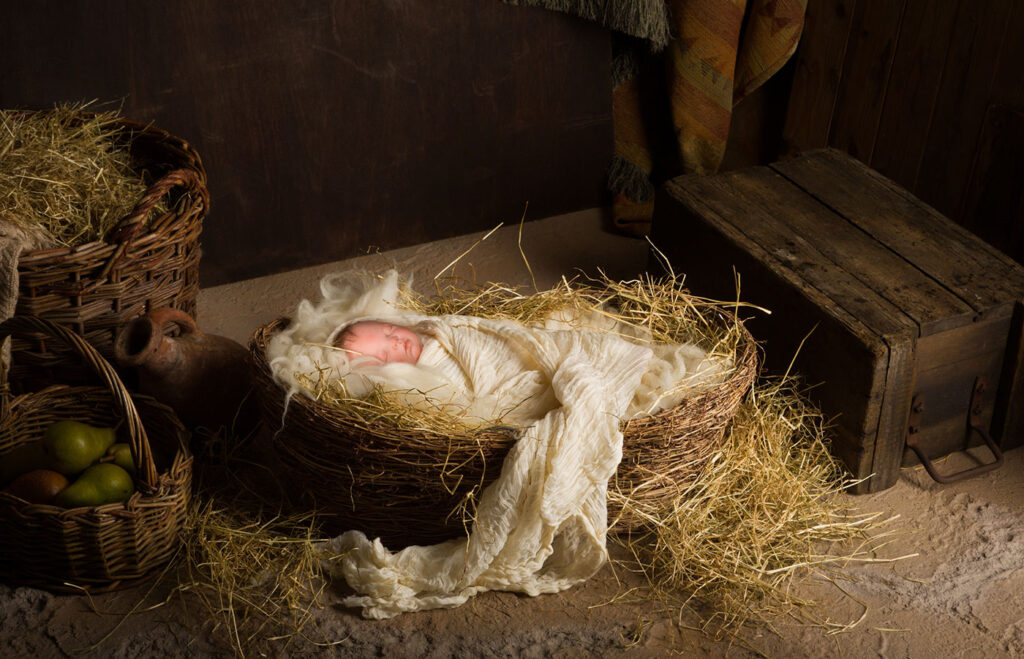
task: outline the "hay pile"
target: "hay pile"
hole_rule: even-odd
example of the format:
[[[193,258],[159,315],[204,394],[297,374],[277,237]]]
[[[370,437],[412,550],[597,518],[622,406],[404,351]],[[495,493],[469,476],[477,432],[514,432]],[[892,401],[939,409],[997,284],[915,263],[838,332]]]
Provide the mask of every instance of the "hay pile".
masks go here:
[[[643,574],[648,585],[646,596],[660,601],[678,620],[697,618],[701,631],[713,637],[736,636],[749,624],[766,624],[784,613],[833,633],[854,627],[859,621],[834,622],[796,594],[795,586],[809,577],[824,578],[840,588],[844,566],[852,562],[892,562],[876,556],[883,543],[879,529],[891,520],[879,519],[879,514],[858,514],[841,492],[853,482],[843,467],[828,451],[826,427],[819,411],[803,395],[795,378],[785,377],[760,380],[741,406],[722,445],[696,483],[679,490],[671,506],[647,507],[625,492],[609,491],[609,497],[620,499],[625,507],[647,520],[643,531],[616,538],[631,556],[621,567]]]
[[[643,514],[648,522],[645,531],[610,537],[628,549],[629,559],[617,561],[615,567],[640,574],[647,586],[638,591],[623,591],[621,599],[641,598],[656,603],[651,620],[666,615],[685,627],[698,619],[700,631],[712,637],[734,636],[742,644],[744,627],[770,624],[781,615],[789,615],[833,633],[853,628],[858,621],[833,621],[811,601],[799,597],[799,585],[814,575],[841,583],[849,562],[890,560],[876,558],[883,522],[874,515],[857,515],[840,493],[845,482],[841,468],[828,452],[823,419],[799,392],[794,378],[760,382],[744,402],[720,450],[696,482],[680,490],[672,505],[659,507],[640,505],[625,492],[610,490],[609,495]],[[317,630],[313,614],[324,594],[323,572],[317,559],[318,521],[308,514],[286,514],[239,498],[225,499],[221,490],[215,502],[197,503],[190,514],[187,563],[179,576],[181,593],[197,596],[212,623],[209,631],[238,655],[276,653],[296,642],[329,643]]]
[[[332,644],[316,628],[314,614],[327,583],[322,576],[315,520],[312,515],[274,515],[208,500],[194,503],[189,512],[187,538],[177,591],[187,602],[197,602],[205,615],[200,618],[214,642],[233,649],[238,656],[249,654],[269,655],[285,652],[296,639],[324,646]],[[190,605],[185,610],[197,610]]]
[[[43,234],[51,244],[70,247],[101,239],[129,213],[146,189],[146,183],[133,169],[118,111],[88,113],[86,105],[61,105],[47,111],[29,112],[10,110],[0,111],[0,222],[9,222],[25,230],[31,235]]]
[[[884,520],[854,514],[840,494],[848,482],[827,447],[827,429],[818,411],[801,395],[793,378],[759,381],[742,405],[725,439],[696,480],[679,488],[669,502],[652,504],[612,485],[608,497],[645,520],[642,530],[617,536],[632,558],[620,566],[643,575],[647,584],[642,597],[663,604],[662,614],[692,621],[694,613],[708,635],[739,634],[746,624],[764,623],[785,612],[816,621],[814,605],[794,595],[799,580],[817,574],[836,581],[849,561],[876,561],[877,529]],[[311,557],[317,530],[308,516],[247,516],[209,509],[194,516],[191,562],[204,568],[190,571],[186,586],[192,592],[205,592],[208,606],[238,652],[267,647],[268,638],[302,634],[322,587],[320,567]],[[425,314],[455,313],[537,322],[557,310],[598,310],[648,330],[656,341],[692,341],[717,354],[731,354],[740,335],[718,322],[722,312],[734,318],[741,305],[692,298],[673,276],[667,281],[564,281],[546,292],[527,294],[497,283],[477,289],[459,285],[439,286],[436,298],[426,299],[406,291],[405,307]],[[443,428],[452,443],[473,442],[472,454],[482,451],[479,434],[453,432],[459,419],[396,409],[385,395],[354,400],[328,382],[311,383],[322,400],[338,406],[368,429],[383,424],[414,429]],[[450,464],[440,465],[442,478],[458,481],[459,459],[450,447]],[[856,622],[822,623],[826,630],[847,629]],[[454,514],[472,515],[472,500]]]
[[[399,307],[403,310],[425,315],[465,315],[488,319],[507,319],[530,325],[540,325],[554,317],[571,327],[582,323],[583,313],[592,312],[649,336],[651,342],[696,344],[723,364],[728,364],[736,353],[738,344],[744,337],[737,313],[742,303],[707,300],[690,295],[678,277],[670,276],[658,279],[648,276],[622,282],[604,277],[563,279],[551,289],[531,293],[500,283],[474,286],[452,277],[437,285],[436,295],[428,298],[403,286]],[[458,435],[475,444],[479,443],[473,432],[482,427],[501,425],[502,419],[477,420],[471,423],[442,406],[426,411],[396,405],[394,396],[378,388],[365,397],[352,397],[342,382],[329,378],[323,371],[311,374],[296,373],[296,377],[317,401],[333,406],[340,415],[351,418],[353,427],[365,429],[387,426],[402,430],[421,430]],[[726,380],[730,372],[727,368],[721,375]]]
[[[457,401],[430,398],[413,406],[400,403],[405,392],[376,389],[366,396],[352,396],[333,369],[293,374],[308,394],[290,401],[291,424],[276,438],[285,462],[302,473],[308,491],[325,507],[352,516],[355,527],[373,529],[387,545],[429,544],[461,534],[472,525],[476,502],[487,485],[496,478],[518,431],[502,418],[475,419],[462,414]],[[702,300],[687,293],[673,277],[661,281],[649,277],[623,282],[602,278],[563,280],[550,289],[533,294],[496,283],[474,288],[453,280],[438,288],[436,297],[426,298],[404,289],[396,304],[400,309],[423,315],[465,315],[487,319],[508,319],[531,325],[555,321],[554,327],[579,326],[627,334],[632,341],[675,342],[699,345],[715,366],[715,380],[703,381],[700,373],[676,383],[677,391],[662,391],[663,396],[686,395],[686,403],[653,415],[623,422],[624,458],[617,475],[638,497],[670,496],[680,481],[690,482],[715,443],[754,376],[757,349],[737,319],[737,304]],[[276,330],[263,328],[254,348],[257,361],[263,356],[258,346]],[[624,526],[633,523],[616,508],[609,511]],[[261,386],[266,392],[279,389],[267,376]],[[334,442],[339,433],[351,439],[345,442]],[[273,405],[276,398],[268,395],[264,404]]]

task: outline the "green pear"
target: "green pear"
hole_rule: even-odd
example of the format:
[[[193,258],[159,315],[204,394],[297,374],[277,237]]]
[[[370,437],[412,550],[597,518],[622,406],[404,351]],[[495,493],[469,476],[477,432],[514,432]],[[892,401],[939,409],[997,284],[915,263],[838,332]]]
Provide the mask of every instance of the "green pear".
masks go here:
[[[129,444],[125,443],[115,443],[107,450],[106,455],[111,458],[111,462],[121,467],[131,475],[135,476],[135,466],[133,461]]]
[[[47,455],[49,468],[66,475],[75,474],[84,470],[101,457],[115,441],[116,435],[113,428],[100,428],[76,421],[64,420],[50,425],[43,437],[43,448]]]
[[[133,480],[126,470],[113,463],[100,463],[88,467],[76,480],[61,491],[54,500],[54,504],[66,508],[89,507],[124,501],[135,491]]]
[[[61,491],[56,496],[53,500],[53,504],[65,508],[91,507],[103,504],[103,498],[95,484],[90,481],[84,481],[80,478]]]

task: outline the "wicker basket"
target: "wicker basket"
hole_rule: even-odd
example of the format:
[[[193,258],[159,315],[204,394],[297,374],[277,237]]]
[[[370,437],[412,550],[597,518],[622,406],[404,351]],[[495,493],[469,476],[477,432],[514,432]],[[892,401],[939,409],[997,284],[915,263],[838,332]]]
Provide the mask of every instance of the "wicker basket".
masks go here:
[[[387,423],[356,425],[341,411],[305,396],[293,396],[284,415],[285,390],[273,377],[266,358],[266,348],[274,333],[287,327],[288,319],[280,319],[257,329],[250,340],[256,388],[260,395],[266,426],[275,432],[272,445],[281,462],[301,486],[332,533],[354,527],[382,540],[389,546],[430,543],[462,535],[466,530],[460,504],[498,477],[505,456],[518,436],[515,428],[496,427],[477,432],[470,441],[422,431],[400,430]],[[642,503],[653,503],[677,495],[679,487],[693,481],[719,443],[740,402],[757,374],[757,346],[743,326],[733,373],[719,386],[660,413],[623,422],[623,457],[611,487]],[[618,533],[640,527],[639,516],[610,500],[609,519]]]
[[[106,359],[111,359],[115,333],[123,323],[147,311],[166,306],[176,307],[195,317],[198,288],[199,240],[203,220],[209,205],[205,171],[197,152],[186,142],[158,128],[119,119],[122,138],[127,141],[135,168],[153,181],[132,210],[105,239],[73,247],[23,252],[19,259],[19,295],[14,315],[46,318],[85,337]],[[28,390],[56,382],[68,384],[88,382],[90,375],[81,368],[80,361],[59,343],[55,346],[44,336],[35,334],[15,341],[13,349],[17,357],[8,378],[16,390]],[[156,204],[166,197],[168,211],[150,218]]]
[[[108,427],[120,424],[119,441],[128,441],[137,470],[137,491],[126,502],[71,509],[29,503],[5,491],[0,494],[0,581],[41,587],[56,591],[98,592],[125,587],[156,575],[177,550],[191,492],[192,458],[187,449],[188,434],[171,409],[147,397],[131,398],[111,366],[83,338],[58,325],[33,317],[16,317],[0,325],[0,337],[30,333],[46,335],[51,342],[62,342],[80,355],[85,364],[102,378],[106,386],[53,386],[38,392],[12,397],[5,386],[0,393],[0,458],[20,444],[39,440],[51,423],[65,418]]]

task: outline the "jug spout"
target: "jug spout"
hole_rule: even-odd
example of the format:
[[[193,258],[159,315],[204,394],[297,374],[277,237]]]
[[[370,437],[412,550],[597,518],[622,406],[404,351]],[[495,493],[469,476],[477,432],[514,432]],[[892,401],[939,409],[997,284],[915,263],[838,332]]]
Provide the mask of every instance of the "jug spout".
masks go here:
[[[136,318],[122,326],[115,339],[114,357],[121,366],[135,369],[138,375],[139,390],[172,407],[184,424],[192,430],[203,430],[205,435],[230,435],[235,439],[244,441],[252,435],[258,423],[259,416],[254,396],[250,395],[252,387],[248,351],[240,344],[226,337],[203,333],[188,313],[177,309],[163,308]],[[177,336],[167,336],[164,329],[171,322],[181,330]]]
[[[186,313],[176,309],[168,308],[154,311],[134,319],[125,324],[116,336],[114,346],[114,357],[121,366],[135,368],[156,373],[165,373],[181,368],[181,352],[176,341],[165,336],[164,327],[169,322],[176,322],[184,333],[202,334],[192,318]]]

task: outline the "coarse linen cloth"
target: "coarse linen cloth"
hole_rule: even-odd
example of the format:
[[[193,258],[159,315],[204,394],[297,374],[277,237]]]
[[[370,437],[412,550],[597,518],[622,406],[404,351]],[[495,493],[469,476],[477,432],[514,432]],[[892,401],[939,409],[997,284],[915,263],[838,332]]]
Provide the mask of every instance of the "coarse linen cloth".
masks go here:
[[[501,474],[481,495],[470,536],[430,546],[410,546],[395,553],[358,531],[350,531],[328,542],[327,548],[341,557],[326,564],[332,574],[342,576],[358,594],[346,599],[345,605],[361,607],[366,618],[386,618],[408,611],[458,606],[477,593],[488,590],[516,591],[531,595],[561,591],[591,577],[606,560],[607,486],[622,456],[621,424],[653,354],[650,349],[605,332],[582,329],[554,330],[524,326],[513,322],[460,316],[423,320],[416,327],[428,338],[422,359],[451,374],[453,361],[460,368],[475,404],[483,402],[525,427],[503,463]],[[476,408],[483,417],[491,412]]]

